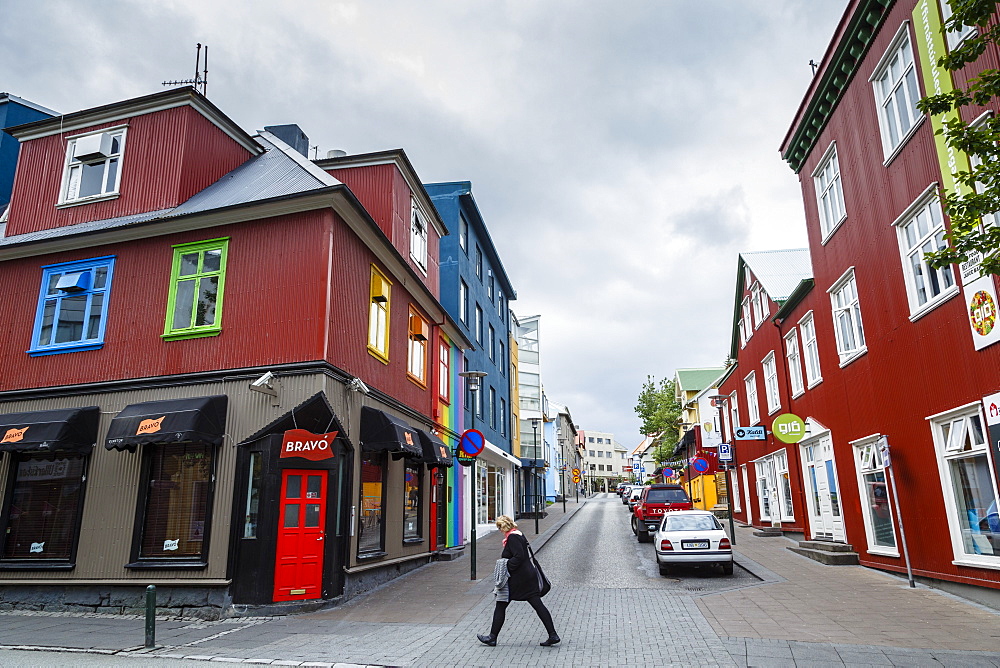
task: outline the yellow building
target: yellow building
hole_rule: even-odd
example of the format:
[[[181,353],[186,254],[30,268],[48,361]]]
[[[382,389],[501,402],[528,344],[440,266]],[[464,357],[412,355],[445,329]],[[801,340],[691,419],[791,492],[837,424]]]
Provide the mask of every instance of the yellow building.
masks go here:
[[[717,392],[717,381],[725,371],[724,367],[690,368],[678,369],[675,373],[675,397],[681,407],[680,436],[673,459],[686,462],[697,455],[699,451],[716,451],[721,438],[717,412],[712,406],[709,397]],[[707,510],[726,509],[728,502],[724,473],[700,474],[686,464],[679,474],[695,508]]]

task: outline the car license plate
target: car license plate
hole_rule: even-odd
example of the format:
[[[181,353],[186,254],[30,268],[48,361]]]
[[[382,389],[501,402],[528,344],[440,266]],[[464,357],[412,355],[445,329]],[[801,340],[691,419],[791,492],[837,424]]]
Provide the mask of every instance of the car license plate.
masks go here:
[[[710,547],[709,541],[682,541],[682,549],[706,549]]]

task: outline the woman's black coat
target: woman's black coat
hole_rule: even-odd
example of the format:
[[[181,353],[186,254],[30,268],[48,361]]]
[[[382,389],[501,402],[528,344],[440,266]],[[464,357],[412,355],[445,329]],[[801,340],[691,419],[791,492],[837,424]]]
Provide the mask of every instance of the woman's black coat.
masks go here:
[[[540,594],[536,569],[530,559],[527,539],[522,535],[513,533],[508,536],[506,544],[502,553],[502,557],[507,559],[509,595],[510,600],[525,601]]]

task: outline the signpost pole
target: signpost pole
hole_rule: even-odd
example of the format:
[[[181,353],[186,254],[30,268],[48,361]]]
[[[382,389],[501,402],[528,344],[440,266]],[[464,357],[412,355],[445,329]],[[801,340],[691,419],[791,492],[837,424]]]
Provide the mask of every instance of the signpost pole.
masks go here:
[[[888,470],[892,491],[896,514],[907,573],[909,588],[915,588],[915,584],[911,567],[910,561],[900,508],[894,472],[891,460],[890,449],[887,437],[881,436],[881,449],[883,456],[885,466]]]

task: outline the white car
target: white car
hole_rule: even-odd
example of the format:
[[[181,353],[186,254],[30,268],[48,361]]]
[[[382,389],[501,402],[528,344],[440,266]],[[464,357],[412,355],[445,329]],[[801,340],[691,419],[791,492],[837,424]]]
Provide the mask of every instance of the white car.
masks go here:
[[[630,514],[633,510],[634,506],[639,500],[641,497],[645,486],[633,486],[630,490],[626,501]]]
[[[700,510],[673,511],[666,514],[654,536],[654,544],[660,575],[668,575],[672,565],[719,565],[725,575],[732,575],[734,567],[731,543],[722,525],[711,512]]]

